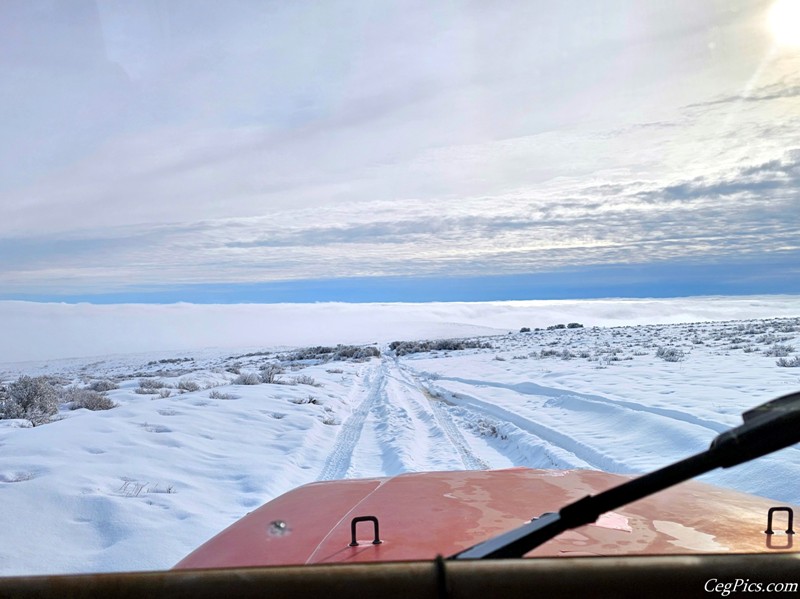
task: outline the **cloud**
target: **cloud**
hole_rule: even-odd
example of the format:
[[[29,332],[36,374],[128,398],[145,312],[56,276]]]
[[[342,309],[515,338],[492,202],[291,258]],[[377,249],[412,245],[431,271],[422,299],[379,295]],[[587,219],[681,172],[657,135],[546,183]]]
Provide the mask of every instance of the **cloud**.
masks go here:
[[[131,226],[83,232],[74,238],[45,236],[0,240],[0,254],[5,265],[0,277],[5,293],[18,293],[23,289],[66,293],[81,289],[117,289],[203,283],[233,283],[362,276],[477,275],[484,273],[532,273],[579,265],[692,259],[721,260],[796,250],[800,245],[797,232],[800,228],[800,151],[788,151],[782,158],[689,179],[659,183],[642,180],[563,187],[560,191],[517,193],[500,198],[494,197],[404,202],[401,210],[391,202],[360,203],[280,212],[272,215],[231,219],[214,219],[157,226]]]
[[[610,326],[796,316],[798,296],[769,297],[535,301],[428,304],[344,304],[340,303],[249,305],[113,305],[65,304],[0,301],[0,328],[16,343],[0,345],[0,362],[14,362],[174,350],[188,351],[206,348],[231,348],[293,346],[324,344],[389,342],[393,340],[500,333],[518,329],[521,323],[531,326],[545,326],[558,322],[578,321],[588,326]]]
[[[703,102],[689,104],[685,108],[699,108],[733,103],[746,102],[766,102],[776,100],[796,98],[800,95],[800,83],[795,80],[784,80],[779,82],[775,82],[757,87],[742,94],[730,95]]]
[[[718,178],[698,177],[689,181],[667,186],[662,189],[640,193],[639,197],[652,202],[659,202],[665,199],[674,200],[705,198],[717,199],[727,196],[746,195],[772,200],[787,196],[796,201],[800,198],[797,191],[800,180],[800,164],[798,151],[788,151],[784,160],[775,159],[758,165],[740,167],[730,174]],[[780,191],[786,192],[783,194],[776,194]],[[787,214],[788,219],[792,216]]]
[[[474,216],[429,218],[417,220],[381,221],[355,225],[320,227],[313,226],[288,232],[279,231],[272,235],[248,241],[233,241],[226,243],[227,247],[236,248],[314,246],[326,246],[340,244],[358,244],[373,243],[388,244],[409,243],[421,238],[425,239],[433,237],[442,242],[455,242],[467,235],[483,238],[488,238],[500,232],[531,229],[542,221],[511,217],[490,217]]]
[[[442,5],[412,1],[380,8],[345,1],[326,4],[237,2],[233,9],[205,2],[190,10],[181,4],[111,2],[74,14],[88,40],[85,53],[69,54],[70,69],[57,67],[57,49],[81,45],[79,33],[47,29],[40,49],[3,41],[29,63],[23,76],[16,65],[4,65],[2,81],[26,83],[0,99],[0,108],[35,106],[22,127],[7,118],[0,126],[9,141],[0,157],[11,176],[0,175],[0,283],[6,294],[180,284],[287,280],[304,278],[535,271],[581,264],[772,251],[797,245],[797,157],[784,151],[797,145],[800,125],[784,103],[767,101],[795,94],[788,60],[764,64],[749,106],[727,130],[729,90],[743,89],[742,74],[757,62],[758,35],[745,49],[735,44],[737,32],[761,10],[748,4],[717,6],[686,2],[683,9],[621,0],[599,8],[580,2],[494,6]],[[711,34],[730,45],[729,54],[705,54]],[[37,27],[30,9],[18,2],[20,28]],[[708,74],[706,61],[712,58],[737,67]],[[37,147],[47,154],[52,143],[52,160],[38,161]]]

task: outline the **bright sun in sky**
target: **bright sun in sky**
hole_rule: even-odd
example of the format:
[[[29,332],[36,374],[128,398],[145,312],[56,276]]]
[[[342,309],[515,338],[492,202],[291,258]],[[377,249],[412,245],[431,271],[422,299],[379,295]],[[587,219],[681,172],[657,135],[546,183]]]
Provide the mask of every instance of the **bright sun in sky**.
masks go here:
[[[800,0],[777,0],[770,10],[768,17],[769,26],[775,39],[778,43],[796,46],[800,46]]]

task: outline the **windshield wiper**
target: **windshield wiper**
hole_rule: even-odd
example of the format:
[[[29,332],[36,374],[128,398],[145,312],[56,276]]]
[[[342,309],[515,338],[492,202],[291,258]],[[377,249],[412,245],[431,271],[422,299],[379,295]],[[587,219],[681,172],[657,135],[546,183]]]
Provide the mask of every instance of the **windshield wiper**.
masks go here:
[[[470,559],[519,557],[567,530],[595,522],[602,514],[719,467],[728,468],[784,448],[800,441],[800,391],[773,400],[743,413],[743,424],[721,434],[713,440],[708,450],[593,496],[589,495],[564,507],[556,513],[548,513],[526,524],[473,546],[450,557],[449,559]]]

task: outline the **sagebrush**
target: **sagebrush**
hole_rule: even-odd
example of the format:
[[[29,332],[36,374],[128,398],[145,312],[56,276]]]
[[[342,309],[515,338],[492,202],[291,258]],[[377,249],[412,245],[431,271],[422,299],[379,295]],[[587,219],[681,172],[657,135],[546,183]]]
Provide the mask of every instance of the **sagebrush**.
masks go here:
[[[107,410],[116,407],[116,404],[106,395],[91,388],[84,389],[76,387],[69,387],[64,390],[63,401],[70,404],[69,408],[73,410],[82,409],[87,409],[92,411]]]
[[[11,383],[0,391],[0,419],[27,419],[34,427],[51,421],[52,417],[58,413],[58,392],[46,376],[32,377],[23,374],[16,381]]]

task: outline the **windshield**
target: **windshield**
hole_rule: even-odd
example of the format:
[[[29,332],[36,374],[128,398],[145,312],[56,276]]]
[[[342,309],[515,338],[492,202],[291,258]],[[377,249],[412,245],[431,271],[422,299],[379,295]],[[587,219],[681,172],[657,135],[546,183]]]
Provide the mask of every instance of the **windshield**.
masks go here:
[[[795,1],[549,2],[208,2],[92,0],[5,0],[0,9],[0,372],[0,575],[166,569],[218,532],[262,504],[305,483],[439,470],[490,470],[514,467],[639,475],[701,451],[751,407],[800,388],[800,3]],[[798,449],[794,447],[702,480],[783,503],[800,504]]]

